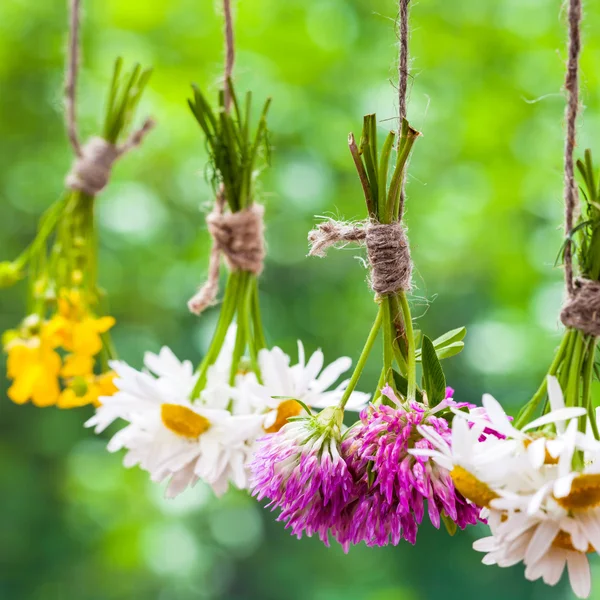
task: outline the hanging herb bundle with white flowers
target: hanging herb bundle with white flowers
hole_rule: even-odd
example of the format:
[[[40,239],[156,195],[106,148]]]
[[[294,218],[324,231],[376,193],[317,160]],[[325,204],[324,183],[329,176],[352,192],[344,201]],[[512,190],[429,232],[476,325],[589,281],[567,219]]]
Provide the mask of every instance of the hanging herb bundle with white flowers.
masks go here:
[[[565,158],[565,224],[566,240],[562,250],[568,299],[560,315],[566,330],[543,382],[512,425],[499,403],[490,396],[483,396],[489,422],[458,415],[453,421],[452,446],[426,427],[421,430],[436,450],[414,452],[431,458],[450,471],[457,487],[469,500],[486,507],[492,536],[477,541],[473,548],[487,554],[482,562],[505,567],[524,562],[526,579],[541,579],[550,586],[558,583],[566,567],[572,588],[578,598],[587,598],[591,590],[591,575],[587,555],[600,550],[600,445],[596,411],[592,402],[592,381],[598,374],[595,361],[600,325],[600,181],[589,150],[577,165],[581,175],[582,211],[577,219],[579,204],[575,175],[574,152],[576,140],[576,121],[579,108],[578,79],[582,9],[581,0],[569,0],[569,46],[566,85],[567,94]],[[501,436],[480,440],[479,435],[489,423]],[[574,277],[574,257],[579,274]]]
[[[73,0],[71,8],[71,33],[65,102],[68,135],[75,154],[75,161],[66,181],[66,190],[60,199],[50,206],[40,220],[35,240],[14,261],[0,263],[0,287],[9,287],[27,275],[28,287],[26,315],[20,325],[3,333],[3,347],[8,356],[8,377],[13,380],[7,396],[16,403],[21,404],[31,401],[41,407],[56,405],[63,409],[98,403],[99,396],[108,396],[115,391],[109,360],[115,357],[108,331],[113,327],[115,319],[107,314],[107,301],[98,284],[97,236],[94,213],[96,197],[108,183],[113,163],[140,143],[154,124],[150,119],[124,140],[151,73],[137,65],[128,73],[123,73],[121,58],[116,61],[107,100],[107,109],[101,136],[92,138],[82,145],[78,137],[75,110],[76,82],[79,58],[79,0]]]
[[[112,398],[103,398],[103,404],[88,422],[99,433],[119,417],[129,423],[109,442],[109,450],[127,449],[126,466],[138,465],[149,473],[154,481],[168,480],[167,495],[173,497],[200,480],[211,485],[217,494],[225,493],[230,483],[241,489],[248,488],[248,466],[258,437],[273,435],[290,419],[314,408],[324,408],[338,403],[348,382],[329,389],[351,365],[349,358],[341,358],[323,369],[324,357],[318,350],[306,361],[302,343],[298,344],[298,364],[290,365],[292,359],[279,348],[267,349],[259,305],[258,282],[265,258],[263,207],[256,200],[255,180],[259,161],[268,151],[266,118],[270,100],[265,101],[254,131],[252,124],[252,94],[248,91],[242,103],[236,94],[231,80],[234,58],[233,24],[230,1],[224,0],[226,56],[224,81],[215,110],[196,86],[189,105],[206,139],[216,200],[214,208],[206,220],[213,241],[207,282],[189,302],[190,311],[199,314],[216,301],[221,257],[228,266],[227,282],[215,332],[203,361],[195,372],[188,361],[181,363],[167,347],[157,355],[147,353],[144,362],[147,370],[140,372],[123,363],[113,362],[118,391]],[[369,397],[355,391],[349,405],[361,409]]]

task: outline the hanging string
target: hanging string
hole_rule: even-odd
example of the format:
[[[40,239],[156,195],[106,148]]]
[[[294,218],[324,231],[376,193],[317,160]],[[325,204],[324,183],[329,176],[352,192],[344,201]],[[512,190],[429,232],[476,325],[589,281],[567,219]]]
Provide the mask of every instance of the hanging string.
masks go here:
[[[407,112],[406,110],[408,86],[408,77],[409,73],[408,64],[409,49],[408,45],[409,31],[408,25],[409,21],[409,6],[410,0],[399,0],[399,56],[398,69],[399,83],[398,87],[399,103],[399,137],[402,124],[402,120],[406,117]]]
[[[206,218],[207,227],[212,239],[207,278],[196,294],[188,302],[188,309],[198,316],[208,307],[215,304],[218,295],[221,258],[223,256],[227,265],[230,270],[241,270],[258,275],[262,272],[265,255],[264,238],[264,207],[254,202],[246,209],[234,212],[225,212],[226,197],[224,186],[221,182],[217,190],[215,204],[210,214]],[[223,79],[224,101],[224,111],[230,113],[232,103],[231,82],[235,60],[235,41],[231,0],[223,0],[225,54]]]
[[[67,65],[65,87],[65,102],[66,124],[68,137],[74,152],[77,157],[82,156],[82,150],[78,135],[76,112],[76,100],[77,78],[80,58],[79,43],[80,9],[80,0],[71,0],[70,7],[70,12],[69,35],[67,57]]]
[[[412,264],[409,245],[402,221],[405,195],[403,177],[398,221],[384,224],[368,220],[356,223],[349,223],[330,219],[318,224],[308,235],[309,245],[309,256],[325,257],[328,247],[339,247],[349,243],[366,246],[370,269],[370,284],[373,291],[380,297],[398,292],[411,290]],[[403,120],[406,118],[408,86],[409,36],[409,0],[399,0],[398,30],[399,34],[398,87],[399,111],[399,119],[398,140],[401,138]]]
[[[75,156],[75,160],[65,182],[70,189],[81,191],[92,196],[98,194],[108,183],[114,163],[122,156],[141,144],[146,135],[155,125],[153,119],[147,119],[139,129],[133,132],[123,144],[117,146],[100,137],[93,137],[82,146],[78,132],[76,103],[77,83],[80,61],[80,41],[81,5],[80,0],[70,0],[69,38],[67,52],[67,63],[65,79],[65,117],[67,134]]]
[[[407,114],[407,97],[408,93],[409,59],[409,8],[410,0],[399,0],[399,25],[398,23],[399,36],[398,86],[399,114],[398,140],[401,139],[402,124]],[[405,176],[403,176],[401,185],[399,211],[399,221],[402,221],[405,204]]]
[[[576,143],[576,128],[579,109],[579,58],[581,50],[581,34],[582,4],[581,0],[569,0],[568,17],[568,56],[565,86],[567,95],[565,151],[564,156],[564,190],[565,212],[565,229],[566,241],[564,255],[566,288],[570,297],[574,295],[573,257],[571,235],[578,203],[578,196],[574,170],[574,151]]]
[[[230,83],[232,77],[235,60],[235,43],[233,27],[233,18],[232,13],[231,0],[223,0],[224,24],[225,54],[224,83],[224,107],[226,112],[229,112],[231,108],[232,97]]]
[[[560,314],[562,323],[567,327],[576,329],[587,335],[600,337],[600,283],[582,277],[574,278],[572,241],[571,237],[578,206],[578,195],[574,169],[574,152],[576,144],[577,122],[580,107],[579,98],[579,61],[581,50],[582,0],[569,0],[568,15],[568,56],[565,83],[567,102],[565,113],[566,127],[564,165],[565,234],[566,238],[564,255],[565,271],[565,282],[568,295],[568,299]]]

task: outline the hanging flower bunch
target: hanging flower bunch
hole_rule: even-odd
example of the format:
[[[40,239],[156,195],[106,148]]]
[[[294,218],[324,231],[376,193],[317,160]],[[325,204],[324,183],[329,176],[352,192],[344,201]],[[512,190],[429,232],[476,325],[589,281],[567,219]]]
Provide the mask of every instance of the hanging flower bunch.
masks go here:
[[[188,361],[181,363],[167,347],[157,355],[147,353],[144,362],[147,370],[140,372],[121,362],[110,362],[118,377],[114,382],[119,391],[110,398],[104,398],[95,415],[86,423],[99,433],[119,417],[128,423],[109,443],[109,451],[127,449],[125,466],[138,465],[149,473],[154,481],[168,481],[167,495],[173,497],[200,480],[210,484],[218,495],[224,493],[231,482],[240,489],[248,488],[248,467],[258,437],[275,435],[290,419],[307,414],[309,407],[322,408],[337,404],[346,389],[347,381],[330,389],[351,366],[350,358],[341,358],[324,368],[324,355],[318,350],[306,361],[303,345],[298,343],[298,364],[291,365],[291,359],[278,347],[267,349],[259,306],[258,283],[264,257],[263,207],[255,201],[255,181],[261,150],[267,149],[266,117],[270,99],[264,105],[254,134],[250,120],[252,95],[248,93],[242,106],[239,101],[230,79],[227,88],[233,109],[228,111],[225,91],[220,92],[218,110],[214,111],[197,87],[189,104],[206,137],[210,154],[216,203],[207,221],[213,244],[208,281],[189,303],[190,311],[199,313],[215,301],[218,289],[219,262],[222,254],[229,268],[224,296],[215,332],[203,361],[195,371]],[[354,391],[349,405],[359,409],[367,402],[368,396]]]
[[[98,403],[100,397],[114,393],[113,375],[108,364],[114,353],[108,333],[115,323],[114,317],[107,315],[107,299],[98,284],[97,234],[94,214],[96,197],[108,182],[111,166],[118,158],[140,142],[153,123],[148,121],[124,143],[120,142],[126,134],[151,73],[137,65],[130,73],[122,74],[122,63],[120,59],[116,62],[109,92],[102,136],[91,138],[84,146],[80,145],[73,126],[71,139],[77,156],[71,172],[66,179],[67,190],[46,212],[41,219],[35,239],[14,261],[0,263],[0,287],[12,286],[26,275],[28,282],[26,316],[16,328],[4,332],[2,342],[8,357],[8,376],[13,382],[8,391],[9,398],[20,405],[29,401],[40,407],[55,405],[64,409]]]
[[[591,577],[587,555],[600,548],[600,445],[596,412],[592,402],[592,382],[596,373],[595,359],[600,325],[597,293],[590,294],[590,289],[600,289],[600,189],[589,150],[584,160],[577,163],[582,179],[583,211],[570,233],[569,241],[575,244],[579,276],[575,283],[574,292],[560,315],[567,328],[546,376],[531,400],[525,404],[513,426],[499,403],[490,396],[483,396],[488,421],[462,415],[455,416],[452,427],[452,445],[426,425],[419,428],[434,449],[414,450],[415,456],[430,456],[440,466],[449,470],[456,486],[467,499],[486,508],[492,535],[476,542],[473,548],[486,553],[483,563],[505,567],[524,562],[526,579],[543,579],[548,585],[556,585],[566,566],[573,591],[578,597],[587,598],[591,588]],[[480,439],[479,435],[488,424],[503,437]]]
[[[295,418],[274,435],[261,439],[252,465],[254,493],[259,499],[268,498],[271,506],[281,509],[279,517],[296,536],[317,534],[326,545],[332,537],[346,549],[363,541],[368,545],[398,544],[402,538],[414,544],[426,510],[436,528],[443,521],[451,533],[479,521],[480,507],[466,499],[455,486],[450,471],[425,455],[412,453],[415,448],[433,451],[435,447],[421,429],[432,429],[436,438],[451,444],[449,419],[456,410],[471,412],[475,407],[453,401],[453,391],[447,387],[440,360],[461,352],[465,328],[450,331],[434,341],[414,330],[407,295],[410,289],[411,265],[408,244],[402,222],[404,170],[412,147],[419,134],[403,119],[395,165],[388,184],[388,168],[395,138],[395,132],[389,132],[378,158],[375,114],[365,118],[360,148],[351,134],[349,144],[366,200],[369,219],[360,225],[326,221],[310,234],[311,254],[323,255],[327,247],[339,243],[358,242],[366,245],[371,267],[371,286],[376,293],[377,316],[355,370],[336,409],[328,408],[319,413]],[[360,413],[360,420],[346,430],[342,421],[344,412],[380,332],[383,340],[383,361],[379,382],[372,402]],[[421,363],[421,385],[417,385],[417,363]],[[487,429],[480,434],[484,439],[497,433]]]

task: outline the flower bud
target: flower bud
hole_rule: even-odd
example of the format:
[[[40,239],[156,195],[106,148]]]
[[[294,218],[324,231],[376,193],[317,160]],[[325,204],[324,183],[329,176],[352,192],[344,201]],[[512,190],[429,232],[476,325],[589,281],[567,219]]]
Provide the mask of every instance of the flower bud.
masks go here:
[[[22,274],[18,266],[11,262],[5,261],[0,263],[0,288],[4,288],[12,286],[16,283],[22,278]]]

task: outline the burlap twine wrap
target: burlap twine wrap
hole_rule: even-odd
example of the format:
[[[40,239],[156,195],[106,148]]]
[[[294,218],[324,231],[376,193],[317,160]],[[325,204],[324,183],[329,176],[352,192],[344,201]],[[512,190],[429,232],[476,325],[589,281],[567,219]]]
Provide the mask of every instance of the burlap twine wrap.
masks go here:
[[[71,169],[65,180],[67,186],[72,189],[81,191],[91,196],[95,196],[102,191],[109,181],[113,165],[120,155],[117,147],[100,137],[93,137],[81,148],[82,154],[75,159]]]
[[[391,294],[402,290],[407,291],[411,290],[412,263],[410,255],[410,250],[404,226],[399,222],[384,224],[369,221],[354,224],[329,220],[320,224],[309,233],[310,250],[308,255],[324,257],[329,247],[342,245],[350,242],[366,246],[371,271],[370,284],[374,292],[381,296]]]
[[[588,335],[596,337],[600,337],[600,282],[590,280],[582,278],[576,278],[573,293],[563,308],[560,316],[562,322],[566,327],[576,329]]]
[[[237,270],[249,272],[255,275],[260,275],[263,270],[265,254],[264,233],[264,206],[254,203],[248,208],[235,212],[222,212],[222,202],[217,202],[214,209],[206,218],[208,230],[213,240],[211,251],[207,280],[200,289],[188,303],[189,310],[198,315],[209,306],[215,303],[218,292],[218,288],[220,268],[220,259],[222,255],[229,269],[233,271]]]

